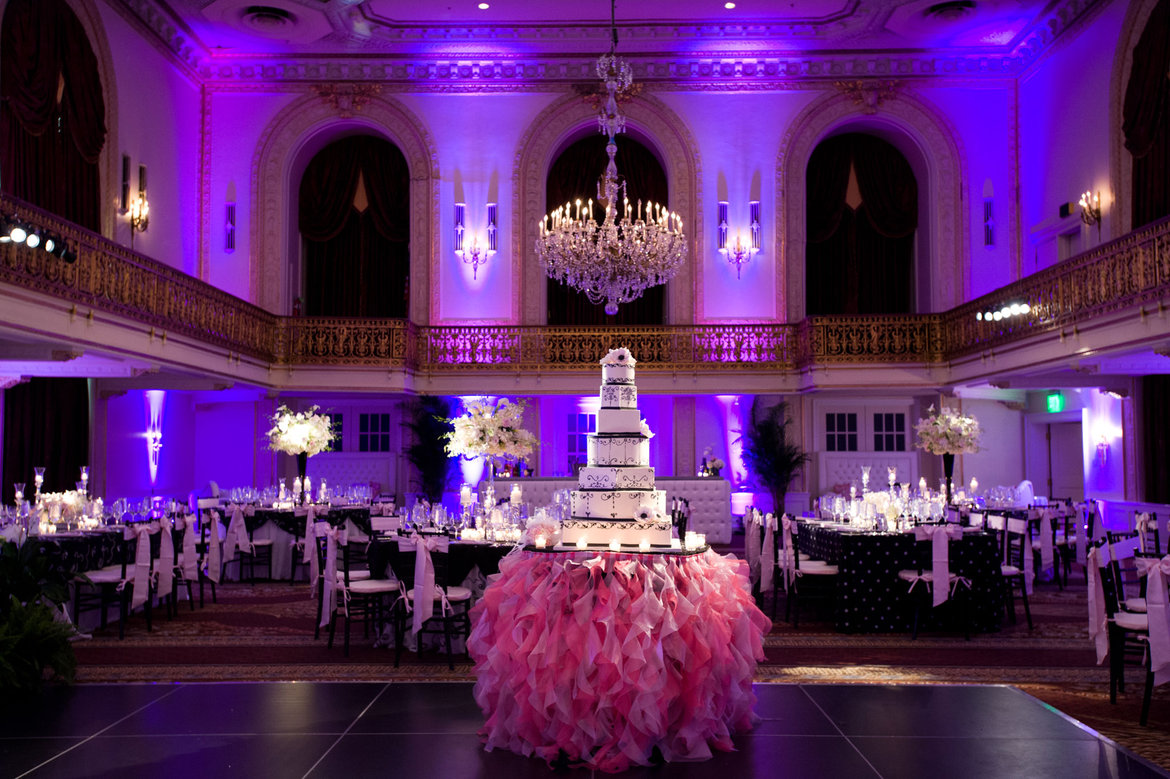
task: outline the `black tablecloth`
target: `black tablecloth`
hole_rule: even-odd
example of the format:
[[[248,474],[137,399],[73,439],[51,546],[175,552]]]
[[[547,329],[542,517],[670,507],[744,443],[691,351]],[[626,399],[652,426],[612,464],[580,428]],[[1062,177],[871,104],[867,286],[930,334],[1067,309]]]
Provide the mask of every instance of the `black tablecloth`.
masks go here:
[[[800,552],[838,566],[835,615],[837,629],[844,632],[903,632],[912,630],[914,602],[907,594],[908,583],[897,578],[900,570],[917,568],[923,564],[930,570],[929,542],[919,542],[909,533],[848,532],[822,526],[812,522],[799,522],[798,527]],[[1003,611],[999,548],[993,534],[967,533],[951,546],[950,567],[952,572],[971,581],[969,617],[972,632],[998,631]],[[962,610],[943,607],[930,610],[925,628],[962,629],[956,620]]]
[[[298,514],[292,510],[282,510],[266,508],[258,508],[250,515],[245,511],[245,523],[250,534],[268,522],[274,523],[278,528],[298,538],[304,538],[306,515],[302,513]],[[328,522],[335,526],[340,526],[351,520],[357,529],[368,535],[371,533],[370,507],[332,507],[327,513],[315,513],[315,521]],[[224,523],[230,523],[232,513],[230,509],[225,509]]]
[[[495,545],[475,543],[462,543],[453,541],[448,545],[447,574],[449,583],[457,584],[463,582],[474,568],[478,567],[481,573],[485,576],[499,572],[499,561],[515,548],[510,545]],[[398,542],[397,536],[375,536],[369,545],[368,558],[371,575],[376,578],[386,578],[391,553],[396,550]]]
[[[26,543],[38,543],[40,553],[48,557],[52,568],[60,572],[71,574],[82,573],[120,562],[119,553],[122,543],[122,529],[113,530],[98,530],[76,533],[47,535],[30,538]]]

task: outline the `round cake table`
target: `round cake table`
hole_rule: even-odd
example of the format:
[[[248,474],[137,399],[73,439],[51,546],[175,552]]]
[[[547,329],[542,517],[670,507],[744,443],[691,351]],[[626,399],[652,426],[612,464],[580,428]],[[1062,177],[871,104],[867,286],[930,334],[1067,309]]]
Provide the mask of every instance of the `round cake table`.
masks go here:
[[[634,764],[647,765],[656,749],[666,761],[710,759],[711,749],[732,750],[732,732],[750,729],[754,724],[752,680],[757,660],[763,659],[763,637],[772,625],[750,598],[746,562],[708,550],[692,554],[518,550],[500,561],[500,575],[472,610],[473,628],[467,648],[476,664],[475,698],[487,717],[480,734],[488,750],[501,748],[553,762],[561,758],[612,773]]]

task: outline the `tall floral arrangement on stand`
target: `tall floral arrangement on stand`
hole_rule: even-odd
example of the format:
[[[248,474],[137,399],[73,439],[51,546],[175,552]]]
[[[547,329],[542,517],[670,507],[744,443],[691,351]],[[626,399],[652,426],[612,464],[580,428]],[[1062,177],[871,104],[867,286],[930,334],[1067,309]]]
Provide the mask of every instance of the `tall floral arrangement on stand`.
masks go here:
[[[951,497],[954,458],[956,454],[973,453],[979,451],[981,432],[978,420],[972,416],[965,415],[952,408],[941,406],[937,412],[932,404],[928,410],[928,416],[918,420],[915,426],[917,437],[917,448],[942,456],[946,478],[948,504]]]
[[[334,437],[330,416],[318,413],[320,408],[315,405],[304,411],[294,412],[282,403],[271,419],[273,427],[267,432],[270,449],[276,451],[296,456],[300,481],[304,484],[307,468],[307,458],[329,449]]]
[[[482,456],[487,458],[489,465],[489,479],[494,478],[494,465],[496,460],[516,461],[526,458],[535,450],[536,437],[522,427],[525,403],[513,403],[504,397],[494,402],[487,399],[476,399],[465,403],[465,413],[447,421],[453,425],[453,429],[444,435],[448,455],[471,459]]]

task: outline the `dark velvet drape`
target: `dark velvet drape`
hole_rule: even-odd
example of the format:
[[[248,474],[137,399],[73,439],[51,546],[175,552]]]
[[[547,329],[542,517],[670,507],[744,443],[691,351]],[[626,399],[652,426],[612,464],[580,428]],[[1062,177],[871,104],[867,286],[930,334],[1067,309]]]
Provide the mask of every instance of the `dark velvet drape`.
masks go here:
[[[604,313],[604,304],[591,304],[585,294],[549,277],[547,281],[547,323],[551,325],[662,325],[665,321],[665,285],[649,288],[636,301],[620,304],[617,315],[609,316]],[[546,213],[566,203],[578,200],[597,199],[597,183],[607,163],[606,146],[608,138],[599,134],[593,134],[573,143],[561,153],[551,166],[547,178]],[[616,160],[619,174],[626,179],[628,197],[668,205],[666,177],[661,165],[651,151],[636,141],[624,135],[618,138]],[[595,214],[601,214],[601,208],[595,204]]]
[[[405,158],[395,146],[384,139],[368,136],[355,136],[333,143],[314,156],[301,181],[299,208],[299,228],[304,241],[305,315],[406,318],[408,309],[409,260],[409,174]],[[354,205],[359,176],[365,189],[368,206],[360,213]]]
[[[893,146],[875,137],[862,134],[846,134],[822,141],[812,153],[807,170],[806,314],[811,315],[908,313],[912,312],[914,240],[918,215],[917,183],[909,164]],[[850,167],[855,173],[862,203],[854,211],[846,202]]]
[[[1154,375],[1141,378],[1141,424],[1143,444],[1143,468],[1145,489],[1144,500],[1148,502],[1170,503],[1170,375]]]
[[[1162,0],[1155,7],[1133,52],[1133,64],[1126,90],[1123,111],[1123,128],[1126,148],[1133,157],[1132,181],[1133,230],[1170,214],[1170,77],[1170,0]]]
[[[104,99],[95,57],[81,23],[63,0],[11,0],[5,9],[0,36],[0,181],[3,190],[93,231],[100,230],[100,191],[98,161],[106,138]]]
[[[29,382],[4,390],[3,501],[10,506],[14,498],[14,482],[26,482],[25,494],[30,501],[33,493],[33,467],[45,466],[46,470],[43,491],[54,492],[72,489],[80,478],[80,468],[88,463],[89,433],[89,400],[87,379],[79,378],[33,378]]]

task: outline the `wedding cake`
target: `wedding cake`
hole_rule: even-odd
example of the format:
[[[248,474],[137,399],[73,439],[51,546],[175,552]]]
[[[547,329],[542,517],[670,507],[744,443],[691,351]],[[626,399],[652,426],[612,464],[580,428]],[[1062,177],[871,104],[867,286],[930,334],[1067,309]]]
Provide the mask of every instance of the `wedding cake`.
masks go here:
[[[579,545],[608,546],[615,540],[624,546],[638,547],[645,541],[652,547],[662,548],[671,546],[671,522],[667,513],[665,491],[655,489],[655,471],[649,464],[649,440],[653,434],[640,416],[634,373],[635,360],[627,348],[613,350],[601,361],[603,380],[600,390],[601,405],[597,420],[597,432],[587,436],[587,465],[581,469],[577,489],[570,494],[570,517],[562,523],[562,543],[567,546]]]

